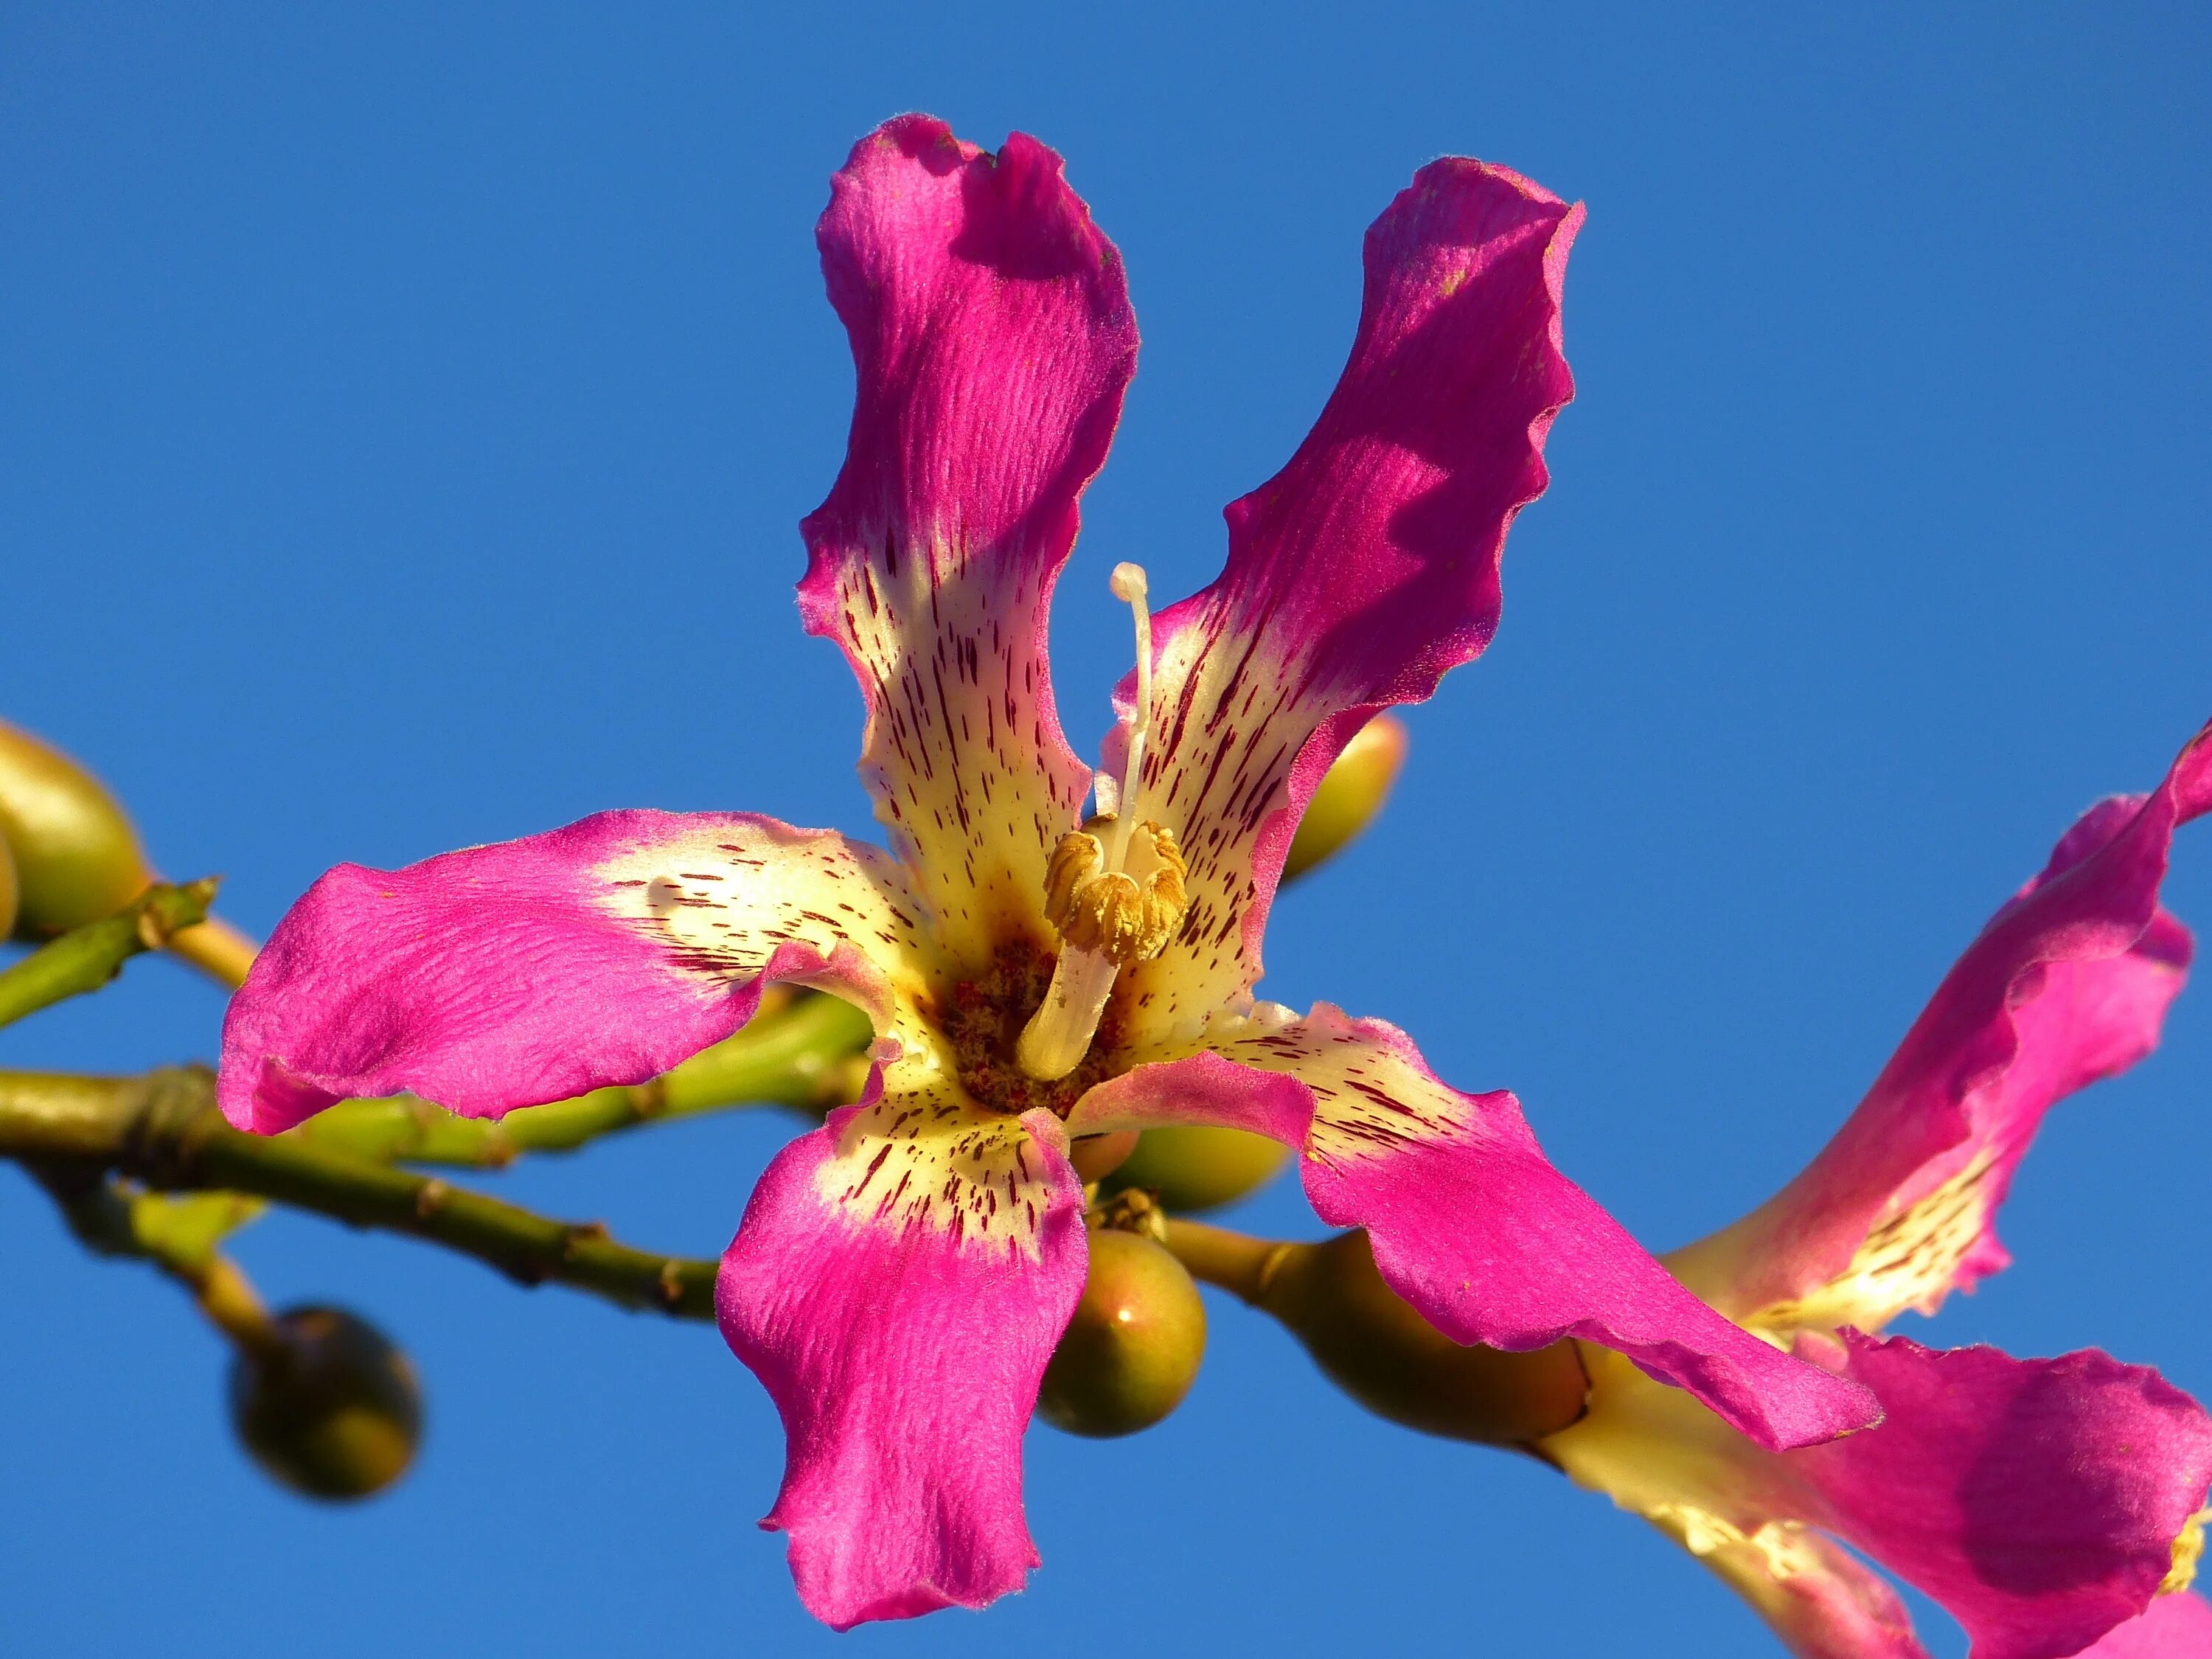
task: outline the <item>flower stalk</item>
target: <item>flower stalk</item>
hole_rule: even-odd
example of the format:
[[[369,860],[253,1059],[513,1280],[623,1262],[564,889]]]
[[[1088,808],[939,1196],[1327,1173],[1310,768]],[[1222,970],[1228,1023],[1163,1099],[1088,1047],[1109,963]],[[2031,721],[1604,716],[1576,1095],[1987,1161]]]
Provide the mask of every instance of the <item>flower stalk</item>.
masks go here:
[[[182,886],[156,884],[115,914],[73,929],[0,973],[0,1027],[11,1024],[57,1002],[103,988],[131,957],[149,950],[176,946],[187,931],[201,931],[219,880],[210,877]]]
[[[231,1129],[215,1106],[213,1076],[202,1067],[179,1067],[134,1078],[94,1079],[19,1073],[0,1073],[0,1154],[23,1162],[111,1170],[166,1191],[219,1190],[252,1194],[360,1226],[404,1234],[472,1256],[526,1285],[553,1281],[580,1289],[625,1307],[702,1321],[712,1316],[715,1262],[641,1250],[614,1241],[602,1224],[560,1221],[469,1189],[295,1139],[260,1137]]]

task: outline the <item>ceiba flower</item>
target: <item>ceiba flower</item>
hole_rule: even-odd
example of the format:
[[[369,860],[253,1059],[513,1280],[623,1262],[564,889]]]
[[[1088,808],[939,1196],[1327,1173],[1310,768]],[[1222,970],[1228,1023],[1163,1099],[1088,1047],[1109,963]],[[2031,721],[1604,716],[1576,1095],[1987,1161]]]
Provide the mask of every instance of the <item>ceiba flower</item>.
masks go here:
[[[1437,1079],[1399,1030],[1322,1005],[1304,1016],[1253,999],[1267,911],[1301,811],[1334,757],[1384,706],[1424,699],[1494,632],[1505,529],[1547,482],[1541,445],[1572,386],[1559,342],[1563,269],[1583,212],[1504,168],[1451,158],[1424,167],[1367,235],[1365,302],[1348,365],[1312,433],[1280,474],[1229,508],[1229,560],[1214,584],[1153,617],[1135,566],[1112,582],[1133,609],[1139,648],[1097,774],[1063,739],[1047,667],[1047,608],[1133,370],[1137,338],[1121,261],[1045,147],[1017,134],[995,157],[912,115],[857,144],[817,231],[831,300],[849,333],[858,380],[848,459],[824,505],[805,520],[802,619],[848,656],[868,708],[860,769],[894,851],[751,815],[611,811],[528,840],[460,851],[391,873],[343,866],[325,875],[281,923],[228,1016],[219,1093],[233,1123],[273,1133],[344,1097],[410,1090],[477,1116],[652,1076],[743,1026],[772,981],[821,988],[866,1009],[878,1035],[864,1097],[776,1156],[753,1192],[718,1279],[720,1328],[781,1409],[787,1470],[773,1511],[805,1603],[833,1626],[990,1601],[1038,1563],[1021,1510],[1020,1442],[1045,1364],[1085,1284],[1084,1193],[1066,1156],[1071,1137],[1164,1124],[1229,1124],[1297,1147],[1308,1195],[1326,1220],[1368,1226],[1389,1282],[1456,1340],[1522,1350],[1577,1335],[1694,1395],[1755,1444],[1778,1449],[1826,1440],[1879,1414],[1864,1386],[1787,1355],[1701,1304],[1544,1158],[1510,1093],[1463,1094]]]
[[[2212,1419],[2154,1372],[2093,1351],[2022,1360],[1984,1346],[1944,1352],[1877,1333],[1906,1308],[1925,1314],[2010,1262],[1993,1220],[2045,1111],[2072,1091],[2127,1067],[2151,1051],[2192,955],[2190,934],[2158,902],[2174,827],[2212,808],[2212,726],[2206,727],[2148,797],[2111,799],[2093,808],[2060,840],[2044,870],[1996,913],[1953,968],[1855,1113],[1799,1177],[1744,1219],[1666,1259],[1683,1282],[1747,1328],[1872,1389],[1887,1414],[1875,1431],[1780,1456],[1759,1448],[1683,1394],[1656,1387],[1604,1352],[1585,1351],[1591,1385],[1585,1417],[1540,1445],[1574,1479],[1651,1520],[1740,1592],[1804,1659],[1926,1659],[1899,1597],[1845,1544],[1924,1591],[1960,1620],[1978,1659],[2049,1659],[2089,1647],[2102,1659],[2212,1655],[2212,1608],[2191,1594],[2212,1467]]]

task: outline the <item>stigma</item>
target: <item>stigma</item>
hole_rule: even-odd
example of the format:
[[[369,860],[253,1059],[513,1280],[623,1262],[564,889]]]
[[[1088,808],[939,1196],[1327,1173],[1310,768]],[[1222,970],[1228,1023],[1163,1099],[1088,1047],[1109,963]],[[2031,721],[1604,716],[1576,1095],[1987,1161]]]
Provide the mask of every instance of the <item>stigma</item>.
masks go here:
[[[1146,580],[1141,567],[1117,564],[1109,580],[1112,592],[1133,608],[1136,636],[1136,698],[1122,772],[1112,799],[1116,809],[1062,836],[1048,863],[1045,915],[1061,937],[1061,948],[1045,999],[1017,1042],[1016,1060],[1024,1073],[1038,1080],[1054,1081],[1073,1071],[1087,1053],[1121,968],[1157,956],[1176,934],[1188,908],[1185,860],[1172,832],[1155,820],[1135,821],[1132,811],[1150,719],[1152,648]],[[1101,777],[1101,795],[1113,780]]]

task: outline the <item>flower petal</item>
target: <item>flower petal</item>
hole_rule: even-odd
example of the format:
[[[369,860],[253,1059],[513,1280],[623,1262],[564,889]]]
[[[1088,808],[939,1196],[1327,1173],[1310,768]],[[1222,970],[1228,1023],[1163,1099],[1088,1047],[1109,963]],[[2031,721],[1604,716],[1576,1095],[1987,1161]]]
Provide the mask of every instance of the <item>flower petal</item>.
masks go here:
[[[1660,1529],[1682,1545],[1753,1607],[1798,1659],[1929,1659],[1901,1600],[1887,1581],[1824,1534],[1792,1524],[1770,1524],[1751,1534],[1715,1524],[1710,1517],[1683,1513],[1652,1517]]]
[[[218,1098],[237,1127],[275,1133],[343,1098],[415,1091],[460,1114],[488,1117],[603,1085],[643,1081],[736,1030],[750,1018],[766,983],[782,979],[834,991],[867,1009],[883,1034],[902,1031],[931,959],[899,867],[885,855],[829,831],[801,830],[757,815],[607,811],[545,835],[445,854],[392,872],[343,865],[325,874],[283,920],[231,1004],[225,1024]]]
[[[1820,1537],[1838,1539],[1931,1595],[1966,1627],[1976,1659],[2039,1659],[2072,1653],[2153,1605],[2180,1535],[2212,1479],[2212,1419],[2154,1373],[2091,1352],[2024,1361],[1984,1346],[1945,1352],[1849,1333],[1840,1340],[1808,1336],[1802,1348],[1873,1389],[1887,1414],[1875,1429],[1781,1457],[1757,1449],[1678,1392],[1659,1389],[1608,1356],[1591,1355],[1589,1407],[1583,1419],[1542,1444],[1573,1480],[1655,1521],[1743,1594],[1802,1656],[1918,1655],[1902,1616],[1886,1620],[1872,1589],[1837,1582],[1848,1559]]]
[[[2142,1616],[2118,1626],[2095,1644],[2082,1650],[2082,1659],[2212,1659],[2212,1604],[2195,1594],[2185,1593],[2160,1596]]]
[[[884,1096],[832,1115],[827,1125],[787,1146],[762,1178],[720,1270],[716,1297],[723,1334],[775,1400],[787,1437],[787,1471],[775,1508],[762,1525],[789,1533],[791,1565],[801,1599],[815,1615],[840,1630],[866,1620],[915,1616],[950,1604],[975,1608],[1021,1587],[1039,1558],[1023,1520],[1021,1443],[1044,1368],[1083,1289],[1086,1261],[1081,1186],[1065,1158],[1065,1137],[1048,1111],[1017,1119],[986,1114],[949,1092]]]
[[[1459,1342],[1526,1352],[1571,1334],[1619,1350],[1654,1376],[1691,1390],[1764,1445],[1802,1446],[1863,1426],[1879,1413],[1864,1389],[1779,1352],[1699,1304],[1595,1202],[1547,1162],[1510,1093],[1466,1096],[1436,1079],[1406,1035],[1380,1020],[1352,1020],[1325,1003],[1303,1020],[1253,1020],[1246,1031],[1216,1028],[1205,1053],[1141,1066],[1091,1090],[1067,1119],[1073,1134],[1200,1121],[1251,1130],[1300,1148],[1306,1194],[1324,1222],[1368,1229],[1382,1278],[1438,1329]]]
[[[2212,1418],[2148,1369],[2126,1366],[2096,1351],[2025,1363],[1985,1346],[1936,1352],[1903,1338],[1883,1340],[1848,1333],[1849,1373],[1875,1389],[1889,1413],[1881,1431],[1806,1455],[1806,1476],[1826,1501],[1843,1536],[1936,1599],[1966,1628],[1977,1659],[2042,1659],[2074,1651],[2148,1605],[2172,1565],[2172,1547],[2212,1484]]]
[[[1062,738],[1049,682],[1045,638],[1051,589],[1076,536],[1079,495],[1103,463],[1134,366],[1137,337],[1119,255],[1062,178],[1060,157],[1027,136],[1013,134],[995,159],[925,116],[895,118],[855,146],[817,231],[830,297],[848,332],[857,369],[856,401],[847,460],[828,499],[801,526],[811,556],[798,594],[808,631],[836,639],[851,661],[869,708],[861,773],[948,945],[968,963],[984,961],[1006,919],[1038,930],[1048,851],[1075,819],[1092,776]]]
[[[1379,708],[1430,696],[1444,672],[1484,650],[1498,620],[1500,555],[1510,520],[1546,486],[1542,446],[1553,419],[1573,391],[1559,341],[1565,261],[1583,214],[1511,172],[1462,158],[1425,167],[1367,234],[1364,310],[1349,362],[1312,432],[1281,473],[1227,509],[1231,551],[1220,578],[1158,618],[1149,744],[1133,811],[1174,830],[1188,860],[1189,913],[1179,939],[1159,960],[1129,970],[1121,1004],[1132,1030],[1185,1030],[1259,978],[1263,924],[1297,822],[1334,757]]]
[[[1905,1306],[1930,1313],[1952,1288],[1967,1288],[2008,1262],[1991,1222],[2045,1110],[2073,1091],[2130,1066],[2154,1048],[2166,1006],[2181,988],[2192,949],[2187,930],[2157,906],[2174,827],[2212,808],[2212,726],[2195,738],[2149,797],[2111,799],[2091,810],[2057,845],[2046,868],[1995,915],[1954,966],[1851,1118],[1799,1176],[1753,1215],[1668,1258],[1685,1282],[1730,1315],[1766,1328],[1881,1327]]]

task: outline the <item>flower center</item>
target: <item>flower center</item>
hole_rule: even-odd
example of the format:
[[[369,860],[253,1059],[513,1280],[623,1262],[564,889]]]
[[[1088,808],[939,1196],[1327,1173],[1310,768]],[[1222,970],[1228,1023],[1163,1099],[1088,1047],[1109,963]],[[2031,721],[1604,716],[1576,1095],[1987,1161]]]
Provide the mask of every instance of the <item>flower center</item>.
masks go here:
[[[1185,860],[1172,833],[1153,819],[1135,823],[1129,809],[1140,774],[1150,714],[1152,648],[1146,579],[1140,567],[1122,562],[1111,573],[1110,589],[1132,608],[1135,624],[1137,677],[1134,713],[1114,811],[1063,836],[1050,859],[1046,884],[1046,914],[1063,942],[1044,1000],[1019,1037],[1016,1061],[1029,1077],[1048,1082],[1068,1075],[1087,1054],[1121,968],[1157,956],[1175,935],[1187,910]]]

